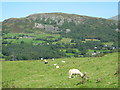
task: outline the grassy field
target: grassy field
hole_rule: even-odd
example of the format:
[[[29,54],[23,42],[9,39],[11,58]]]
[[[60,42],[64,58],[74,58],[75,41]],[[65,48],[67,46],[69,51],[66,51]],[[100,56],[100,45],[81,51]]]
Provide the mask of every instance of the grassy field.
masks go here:
[[[69,38],[61,38],[63,39],[58,42],[63,43],[70,43],[71,41],[71,39]]]
[[[97,57],[73,58],[66,58],[56,59],[53,61],[50,59],[48,59],[49,63],[48,64],[44,64],[44,62],[40,60],[22,61],[2,61],[2,71],[3,69],[2,76],[3,80],[2,82],[3,88],[117,88],[118,86],[118,79],[116,75],[114,75],[118,66],[118,53],[111,53],[102,57]],[[73,69],[71,68],[76,68],[80,70],[82,71],[80,72],[87,72],[87,73],[90,78],[90,80],[85,82],[84,84],[80,84],[81,80],[81,78],[79,77],[69,79],[68,77],[68,73],[69,69]],[[61,67],[57,69],[53,64],[57,64]],[[62,63],[63,60],[67,62],[66,63]],[[96,81],[99,80],[99,82]]]
[[[54,44],[59,43],[63,44],[61,43],[70,44],[72,39],[70,38],[62,38],[62,40],[55,42],[52,43]]]
[[[10,33],[6,34],[2,37],[4,38],[8,38],[3,40],[6,41],[9,43],[20,44],[22,40],[24,43],[29,43],[27,44],[32,43],[37,44],[46,42],[47,39],[47,41],[52,40],[56,40],[60,38],[60,35],[56,34],[32,34],[28,33],[30,34],[25,33],[27,34],[19,33]],[[28,36],[32,37],[31,38],[27,38],[27,35]],[[33,40],[35,39],[43,39],[41,40]],[[19,38],[17,39],[13,38],[15,37]],[[26,37],[26,38],[24,37],[25,35]]]

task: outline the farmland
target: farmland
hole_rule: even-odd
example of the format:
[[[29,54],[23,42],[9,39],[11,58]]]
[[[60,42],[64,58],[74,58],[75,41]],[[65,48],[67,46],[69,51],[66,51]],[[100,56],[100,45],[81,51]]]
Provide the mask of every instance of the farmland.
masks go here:
[[[3,53],[0,55],[6,60],[21,60],[26,59],[24,60],[40,59],[42,57],[46,58],[50,58],[57,57],[55,58],[66,57],[85,57],[102,56],[106,53],[109,53],[114,52],[118,49],[117,44],[116,42],[101,42],[100,40],[92,39],[82,40],[82,41],[78,39],[76,40],[77,39],[63,37],[58,34],[42,33],[6,33],[8,34],[3,33],[3,38],[2,42],[3,46]],[[52,53],[54,53],[54,57],[52,54],[48,52],[47,48],[51,49]],[[26,48],[29,48],[33,54],[31,55],[30,52],[26,51],[29,50]],[[45,54],[43,57],[42,53],[46,50],[47,52],[44,53],[46,53],[46,57]],[[46,47],[46,49],[44,48],[41,53],[39,50],[44,47]],[[36,47],[37,50],[36,50],[32,47]],[[20,51],[20,52],[19,54],[18,51]],[[23,52],[23,53],[21,53],[22,50]],[[94,54],[95,52],[95,55],[91,55]],[[59,52],[57,53],[54,52]],[[25,53],[25,55],[23,54],[24,53]],[[12,57],[15,56],[14,58]],[[30,57],[32,56],[32,58]],[[63,54],[60,54],[61,53]]]
[[[59,39],[60,37],[60,36],[56,34],[52,35],[54,34],[42,34],[44,33],[40,34],[26,33],[10,33],[3,35],[3,40],[4,38],[3,42],[4,44],[4,42],[9,43],[13,44],[12,43],[18,44],[22,42],[21,41],[25,43],[31,43],[36,44],[37,42],[37,44],[51,40],[51,41],[54,40],[52,41]]]
[[[115,53],[106,54],[105,56],[101,57],[94,57],[68,58],[64,58],[56,59],[53,61],[50,59],[48,59],[49,64],[43,64],[45,63],[41,60],[37,60],[21,61],[4,61],[2,62],[3,76],[2,75],[3,80],[2,82],[3,88],[117,88],[118,86],[118,76],[113,74],[116,72],[118,65],[118,54],[117,52]],[[81,84],[81,78],[79,77],[69,79],[68,76],[68,70],[72,68],[76,68],[80,70],[82,71],[80,72],[87,72],[87,73],[90,78],[90,80],[89,81],[85,81],[85,83]],[[53,64],[55,64],[55,63],[59,65],[61,67],[57,69]],[[63,60],[67,62],[66,63],[62,63]],[[99,82],[96,81],[99,80]]]

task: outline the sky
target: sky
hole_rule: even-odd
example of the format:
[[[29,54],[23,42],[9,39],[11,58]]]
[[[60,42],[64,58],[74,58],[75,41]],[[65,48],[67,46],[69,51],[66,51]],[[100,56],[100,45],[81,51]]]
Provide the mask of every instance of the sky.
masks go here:
[[[83,15],[95,17],[108,18],[113,17],[111,16],[116,16],[118,13],[118,2],[2,2],[0,6],[1,7],[2,5],[2,18],[0,18],[0,21],[2,21],[9,18],[18,18],[27,16],[31,14],[40,13],[48,13],[59,12],[73,14]]]
[[[119,2],[119,0],[0,0],[3,2]]]

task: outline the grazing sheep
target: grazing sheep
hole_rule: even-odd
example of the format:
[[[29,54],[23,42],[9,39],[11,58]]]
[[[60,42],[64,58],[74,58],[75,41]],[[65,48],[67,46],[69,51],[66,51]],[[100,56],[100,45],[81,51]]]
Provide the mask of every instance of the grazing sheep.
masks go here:
[[[65,63],[65,61],[61,61],[64,63]]]
[[[48,64],[48,62],[45,62],[45,64]]]
[[[52,58],[52,62],[53,61],[56,59]]]
[[[79,75],[83,78],[86,74],[86,71],[84,74],[82,73],[77,69],[70,69],[69,72],[69,78],[71,78],[73,74],[74,75]]]
[[[58,64],[56,67],[57,68],[59,68]]]
[[[70,69],[69,72],[69,77],[70,79],[72,75],[80,75],[80,76],[82,79],[81,83],[83,84],[85,81],[85,79],[89,80],[89,78],[86,73],[85,71],[84,74],[82,73],[77,69]]]
[[[97,83],[101,82],[101,78],[99,78],[96,80],[96,84]]]
[[[98,53],[93,52],[92,55],[96,55]]]
[[[43,58],[40,59],[43,60]]]
[[[55,67],[57,64],[54,64]]]
[[[48,64],[48,62],[45,58],[44,63],[47,64]]]

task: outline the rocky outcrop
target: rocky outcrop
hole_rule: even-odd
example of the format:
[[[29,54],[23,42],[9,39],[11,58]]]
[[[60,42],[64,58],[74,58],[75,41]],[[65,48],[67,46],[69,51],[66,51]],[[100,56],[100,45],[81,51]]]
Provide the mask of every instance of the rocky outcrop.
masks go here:
[[[39,23],[35,23],[35,28],[44,29],[46,31],[58,31],[60,29],[57,27],[52,26],[54,25],[44,25]]]
[[[35,28],[37,28],[44,29],[44,25],[37,23],[35,23]]]
[[[36,14],[30,15],[26,18],[32,20],[33,21],[37,21],[38,19],[41,20],[47,21],[48,19],[55,22],[57,25],[63,25],[65,20],[68,22],[73,22],[77,24],[83,24],[83,22],[86,18],[90,18],[86,16],[86,17],[72,14],[70,15],[71,14],[59,13],[43,13],[39,14]]]

